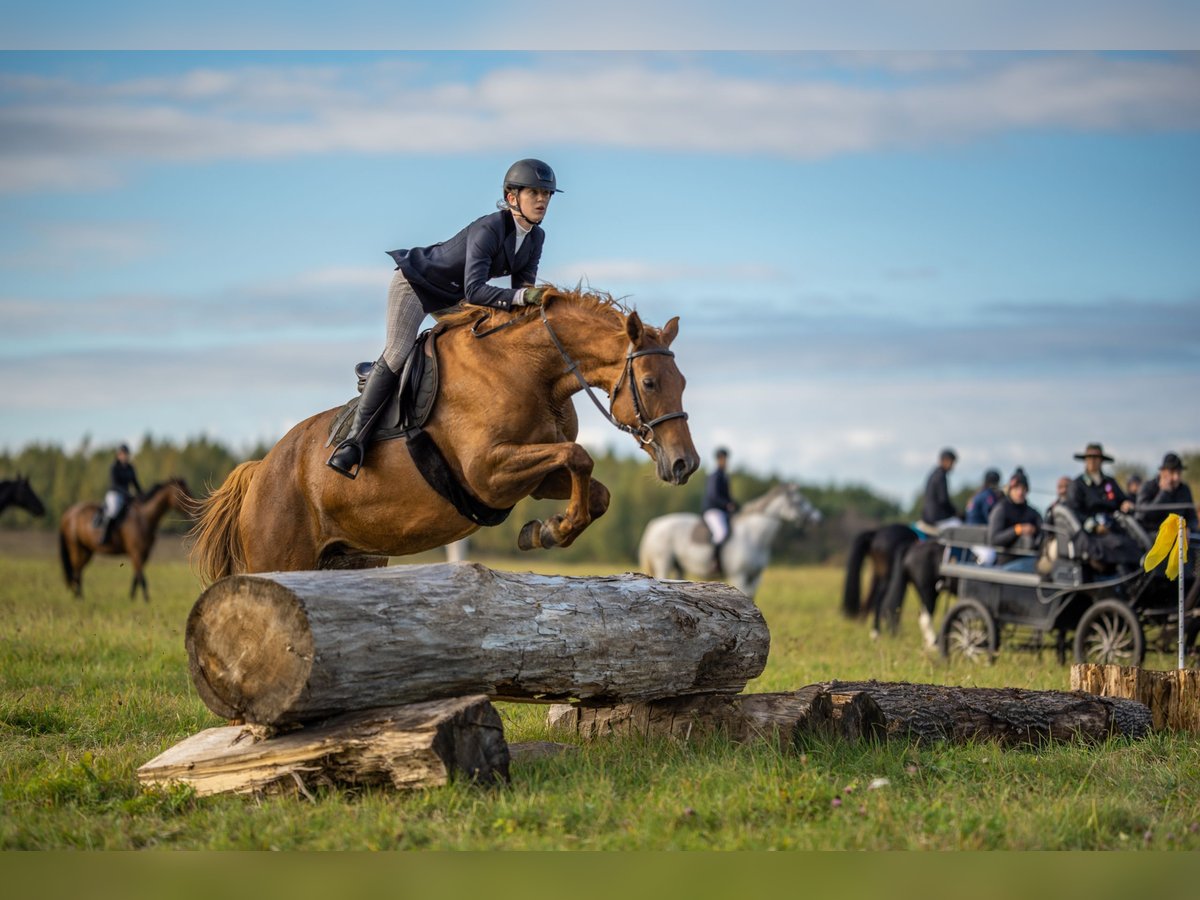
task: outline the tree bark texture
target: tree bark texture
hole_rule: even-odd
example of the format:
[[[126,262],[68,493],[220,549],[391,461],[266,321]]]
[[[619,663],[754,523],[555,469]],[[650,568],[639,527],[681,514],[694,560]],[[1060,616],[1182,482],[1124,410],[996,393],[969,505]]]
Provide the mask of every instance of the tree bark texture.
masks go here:
[[[1037,745],[1045,742],[1078,739],[1101,741],[1111,736],[1144,737],[1151,727],[1150,711],[1141,703],[1126,699],[1099,697],[1081,692],[1040,691],[1011,688],[974,688],[924,684],[832,681],[821,685],[834,694],[858,691],[870,695],[884,715],[888,738],[928,742],[947,741],[958,743],[974,740],[994,740],[1004,745]]]
[[[696,696],[599,707],[591,703],[550,707],[549,726],[591,738],[609,734],[634,734],[688,739],[722,731],[738,742],[770,735],[791,746],[808,734],[830,734],[847,741],[888,739],[923,743],[992,740],[1006,746],[1038,745],[1051,741],[1083,740],[1101,741],[1111,736],[1144,737],[1150,729],[1150,712],[1143,704],[1127,699],[1097,697],[1080,692],[1036,691],[1007,688],[969,688],[923,684],[835,681],[806,687],[794,693]]]
[[[399,790],[439,786],[457,777],[487,783],[508,780],[509,754],[498,712],[483,695],[353,712],[317,725],[262,739],[253,726],[230,726],[208,729],[181,742],[139,768],[137,775],[144,786],[191,785],[198,794],[292,790],[306,793],[316,785],[352,786],[388,783]]]
[[[1200,733],[1200,669],[1184,669],[1159,671],[1113,665],[1075,664],[1071,671],[1071,688],[1106,697],[1128,698],[1150,707],[1154,730],[1173,730]]]
[[[828,693],[819,687],[791,693],[752,694],[745,695],[711,694],[605,706],[560,704],[552,706],[548,712],[548,722],[552,730],[570,732],[590,739],[610,734],[652,737],[674,737],[684,740],[704,738],[719,732],[740,743],[763,738],[775,741],[786,747],[794,746],[804,735],[824,732],[832,727],[832,706]]]
[[[735,693],[764,669],[770,637],[761,613],[740,591],[720,583],[663,582],[636,574],[583,578],[494,571],[472,562],[349,571],[306,571],[233,576],[211,585],[196,602],[187,620],[186,641],[191,677],[203,702],[218,715],[266,725],[309,722],[351,710],[482,693],[494,698],[551,702],[572,698],[613,703],[714,692]]]

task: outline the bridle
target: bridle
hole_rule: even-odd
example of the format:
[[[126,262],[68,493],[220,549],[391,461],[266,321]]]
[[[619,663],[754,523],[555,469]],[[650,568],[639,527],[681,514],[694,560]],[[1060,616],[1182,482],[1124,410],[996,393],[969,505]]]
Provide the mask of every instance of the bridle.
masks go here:
[[[665,414],[647,421],[640,394],[632,368],[633,360],[643,356],[664,355],[673,359],[675,354],[665,347],[636,350],[632,341],[628,346],[623,370],[610,394],[610,409],[605,409],[580,371],[578,361],[571,356],[551,326],[546,313],[546,308],[543,304],[540,308],[541,321],[567,366],[566,371],[573,374],[590,399],[607,421],[622,432],[632,435],[644,444],[658,445],[653,429],[657,425],[676,418],[688,419],[688,413],[682,410]],[[628,377],[637,424],[636,428],[622,423],[611,413],[611,407],[615,402],[618,392]],[[476,339],[485,338],[514,325],[520,320],[512,319],[499,325],[488,328],[482,328],[492,317],[489,311],[473,323],[470,332]]]
[[[637,350],[632,341],[628,345],[621,374],[610,393],[610,407],[606,410],[580,371],[579,362],[571,356],[552,328],[544,304],[540,309],[541,320],[567,366],[566,371],[573,375],[601,414],[618,430],[632,435],[643,444],[657,445],[654,427],[664,422],[675,419],[688,419],[688,413],[682,410],[664,414],[647,421],[641,397],[633,370],[633,360],[644,356],[663,355],[673,359],[675,354],[665,346]],[[621,387],[628,378],[637,425],[631,426],[619,421],[611,411]]]

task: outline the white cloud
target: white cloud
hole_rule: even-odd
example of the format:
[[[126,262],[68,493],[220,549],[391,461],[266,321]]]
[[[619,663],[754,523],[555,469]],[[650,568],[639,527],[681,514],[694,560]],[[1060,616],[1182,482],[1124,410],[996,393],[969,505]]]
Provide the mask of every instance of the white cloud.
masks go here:
[[[21,175],[0,178],[0,189],[60,188],[111,180],[114,164],[150,161],[195,162],[337,153],[424,153],[514,149],[549,126],[559,144],[689,153],[736,153],[802,160],[889,149],[937,145],[1022,129],[1128,130],[1196,128],[1200,123],[1200,67],[1195,56],[1161,59],[1111,58],[1092,55],[985,56],[974,66],[947,66],[935,74],[875,82],[797,66],[780,75],[728,74],[690,58],[621,56],[540,57],[490,70],[473,80],[425,82],[394,66],[198,69],[175,76],[110,83],[8,77],[1,82],[0,130],[7,136],[0,172],[17,164]],[[63,169],[63,160],[74,160],[76,170]],[[35,159],[54,160],[40,168]]]

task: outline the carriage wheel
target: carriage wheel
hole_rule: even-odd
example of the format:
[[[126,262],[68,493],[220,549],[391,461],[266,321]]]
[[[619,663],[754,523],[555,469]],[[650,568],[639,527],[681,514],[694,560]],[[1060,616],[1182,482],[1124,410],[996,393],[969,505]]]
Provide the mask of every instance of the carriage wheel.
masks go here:
[[[1138,618],[1130,607],[1122,601],[1111,599],[1102,599],[1091,606],[1081,617],[1075,633],[1074,654],[1076,663],[1116,664],[1126,666],[1140,666],[1143,660],[1145,651],[1144,633]]]
[[[963,598],[953,605],[943,621],[939,637],[939,645],[942,655],[949,659],[960,658],[972,663],[993,661],[998,644],[997,628],[994,618],[984,605],[973,598]]]

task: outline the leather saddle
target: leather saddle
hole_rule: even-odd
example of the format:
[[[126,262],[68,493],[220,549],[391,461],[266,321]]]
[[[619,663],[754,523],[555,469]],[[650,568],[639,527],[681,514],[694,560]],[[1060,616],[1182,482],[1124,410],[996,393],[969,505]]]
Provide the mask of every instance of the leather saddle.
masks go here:
[[[441,329],[436,326],[418,335],[399,378],[397,390],[381,413],[371,441],[384,441],[401,437],[413,429],[422,427],[433,412],[438,392],[439,380],[436,340]],[[345,404],[332,423],[326,447],[340,443],[349,430],[359,400],[356,396]],[[360,395],[374,362],[359,362],[355,367]]]

